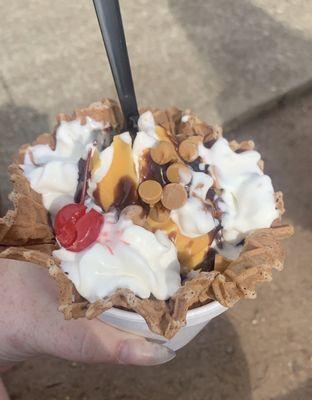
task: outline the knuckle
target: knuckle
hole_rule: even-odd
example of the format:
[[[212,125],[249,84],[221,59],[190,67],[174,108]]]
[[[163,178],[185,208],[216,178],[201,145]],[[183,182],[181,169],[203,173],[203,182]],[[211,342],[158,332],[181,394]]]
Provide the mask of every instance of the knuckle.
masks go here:
[[[93,333],[92,331],[86,330],[85,330],[84,334],[83,334],[79,351],[79,355],[82,361],[88,362],[92,363],[97,361],[99,357],[99,344],[97,339]]]

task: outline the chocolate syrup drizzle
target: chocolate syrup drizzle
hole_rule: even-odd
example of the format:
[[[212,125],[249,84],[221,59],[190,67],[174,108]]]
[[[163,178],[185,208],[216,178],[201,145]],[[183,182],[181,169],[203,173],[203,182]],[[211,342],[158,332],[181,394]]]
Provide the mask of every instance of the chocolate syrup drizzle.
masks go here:
[[[88,182],[91,177],[90,164],[92,153],[89,150],[88,154],[87,159],[80,158],[78,162],[78,178],[76,190],[74,197],[74,202],[77,203],[81,202],[82,199],[88,189]],[[104,129],[96,129],[92,131],[93,141],[93,145],[95,149],[95,146],[100,153],[103,150],[111,144],[113,140],[113,136],[117,134],[112,128],[111,126]]]
[[[128,205],[137,204],[141,205],[147,214],[149,206],[142,201],[138,196],[135,182],[128,176],[123,176],[119,181],[114,192],[114,201],[110,208],[116,209],[118,214]],[[143,180],[154,180],[158,182],[163,186],[170,183],[166,175],[166,171],[170,163],[160,165],[154,162],[149,151],[143,155],[143,161],[140,173]],[[210,204],[205,204],[206,207],[219,222],[218,226],[212,231],[208,233],[211,244],[215,239],[217,247],[222,249],[223,245],[223,241],[222,228],[220,218],[221,214],[215,201],[216,193],[213,187],[208,190],[206,197]],[[88,167],[90,162],[90,152],[86,161],[81,158],[78,163],[78,182],[75,197],[75,202],[80,202],[87,188],[88,179],[90,178],[90,171]],[[213,270],[215,266],[215,257],[217,253],[216,249],[209,247],[204,260],[195,268],[208,272]],[[113,137],[117,133],[112,130],[107,130],[105,136],[99,131],[95,144],[100,152],[112,143]],[[193,162],[187,164],[191,167],[193,171],[208,173],[209,165],[206,165],[204,170],[200,168],[200,160],[199,158]],[[95,203],[101,206],[98,188],[93,193]],[[210,140],[209,142],[205,142],[204,146],[209,149],[217,140]],[[171,233],[169,237],[174,243],[176,233]],[[189,192],[190,184],[188,184],[185,189]]]
[[[210,148],[216,143],[216,139],[211,139],[213,140],[205,141],[204,142],[204,147],[209,148]]]
[[[140,204],[138,197],[135,183],[129,176],[125,176],[120,178],[116,187],[114,191],[114,200],[109,210],[116,209],[118,216],[124,207],[129,205],[136,204]],[[93,193],[93,197],[94,201],[98,206],[102,207],[100,199],[100,196],[98,188],[96,188]]]
[[[75,203],[79,203],[82,196],[82,193],[84,185],[85,172],[87,163],[87,160],[85,160],[82,158],[80,158],[78,162],[78,180],[76,190],[74,197],[74,201]],[[90,171],[88,171],[87,178],[88,180],[90,177]]]
[[[158,164],[154,162],[149,151],[143,155],[143,163],[144,167],[140,170],[143,180],[154,180],[158,182],[163,186],[169,183],[170,183],[166,176],[166,171],[170,163],[169,163],[162,165],[158,165]]]
[[[213,248],[210,247],[203,262],[202,262],[200,266],[199,266],[202,271],[209,272],[213,270],[214,270],[215,264],[215,257],[217,253],[217,251]]]
[[[137,194],[136,185],[134,181],[129,177],[125,176],[121,178],[120,179],[115,189],[114,194],[114,202],[111,207],[116,208],[119,212],[124,208],[129,205],[138,203],[137,202],[138,197]]]

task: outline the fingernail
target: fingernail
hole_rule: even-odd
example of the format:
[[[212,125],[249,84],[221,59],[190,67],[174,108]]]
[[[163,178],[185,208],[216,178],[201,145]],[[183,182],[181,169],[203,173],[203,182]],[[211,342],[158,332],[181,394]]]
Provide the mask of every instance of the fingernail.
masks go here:
[[[156,343],[148,342],[142,339],[129,339],[121,342],[118,349],[117,356],[118,361],[123,364],[141,365],[148,366],[159,365],[168,362],[173,359],[176,355],[174,351],[165,346]]]

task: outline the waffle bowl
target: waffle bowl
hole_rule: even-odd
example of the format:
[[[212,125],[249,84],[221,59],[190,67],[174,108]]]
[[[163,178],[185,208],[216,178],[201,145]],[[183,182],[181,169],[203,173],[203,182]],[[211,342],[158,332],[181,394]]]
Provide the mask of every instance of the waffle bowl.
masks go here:
[[[48,212],[43,205],[41,195],[33,190],[19,165],[23,163],[25,152],[29,145],[23,145],[9,169],[13,190],[9,197],[13,206],[0,221],[0,257],[31,262],[44,267],[55,280],[59,289],[59,309],[66,319],[85,317],[91,319],[99,316],[113,307],[122,310],[132,311],[143,317],[152,332],[168,339],[173,338],[181,328],[185,326],[189,310],[202,307],[213,301],[220,303],[224,307],[231,307],[239,300],[245,298],[256,298],[256,284],[271,280],[273,270],[282,270],[285,256],[280,240],[292,235],[294,229],[290,226],[282,225],[280,219],[275,220],[270,228],[255,230],[245,238],[243,247],[238,258],[232,261],[219,257],[215,264],[214,270],[209,272],[195,271],[192,278],[185,279],[180,289],[168,301],[158,300],[154,298],[144,299],[139,298],[129,289],[119,289],[110,296],[92,303],[80,296],[74,285],[60,267],[60,261],[51,254],[58,247],[54,235]],[[188,111],[190,117],[188,123],[181,126],[182,110],[171,108],[163,111],[156,109],[151,110],[158,125],[177,135],[201,134],[210,141],[222,136],[222,130],[218,127],[209,126]],[[94,103],[87,108],[75,111],[73,115],[59,114],[58,121],[78,119],[83,126],[87,116],[106,125],[119,132],[123,124],[122,115],[116,102],[106,99],[100,102]],[[55,145],[55,134],[43,134],[38,137],[34,144],[47,144],[53,149]],[[239,142],[233,141],[229,144],[234,150],[241,149],[242,151],[251,149],[255,146],[252,141]],[[282,193],[275,193],[276,206],[281,216],[284,211]]]

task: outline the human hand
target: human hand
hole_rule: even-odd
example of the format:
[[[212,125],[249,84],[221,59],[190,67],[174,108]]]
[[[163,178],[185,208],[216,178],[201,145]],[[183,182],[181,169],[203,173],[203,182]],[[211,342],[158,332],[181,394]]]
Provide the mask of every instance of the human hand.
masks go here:
[[[4,370],[13,364],[41,354],[46,354],[74,361],[92,363],[106,362],[139,365],[154,365],[164,363],[175,357],[174,352],[166,347],[158,344],[149,342],[142,338],[115,329],[96,319],[92,320],[81,319],[66,321],[61,313],[57,311],[58,303],[58,296],[56,284],[46,271],[33,264],[17,261],[0,259],[0,290],[1,294],[0,317],[0,371]]]

